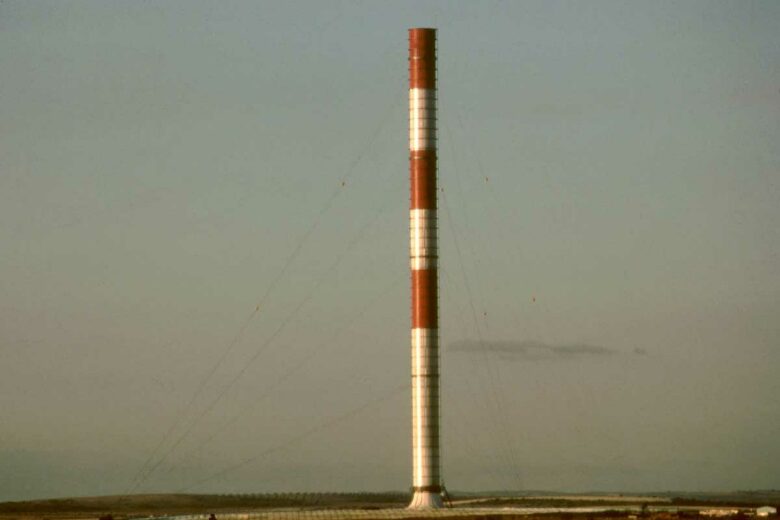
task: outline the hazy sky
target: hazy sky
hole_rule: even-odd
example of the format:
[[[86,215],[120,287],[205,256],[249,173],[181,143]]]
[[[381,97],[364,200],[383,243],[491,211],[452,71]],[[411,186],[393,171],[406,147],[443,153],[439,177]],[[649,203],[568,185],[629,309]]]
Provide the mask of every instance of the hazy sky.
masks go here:
[[[409,404],[409,382],[407,92],[407,27],[439,27],[441,265],[444,473],[449,489],[708,490],[780,488],[780,2],[119,2],[5,2],[0,3],[0,500],[153,491],[402,490],[411,482]]]

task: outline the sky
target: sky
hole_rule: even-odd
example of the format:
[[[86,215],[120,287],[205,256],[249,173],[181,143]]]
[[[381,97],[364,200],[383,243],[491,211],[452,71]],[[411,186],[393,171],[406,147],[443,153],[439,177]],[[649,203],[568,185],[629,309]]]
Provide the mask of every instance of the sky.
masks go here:
[[[439,29],[439,192],[443,471],[445,485],[454,490],[642,491],[780,488],[780,268],[780,3],[772,1],[414,2],[6,2],[0,12],[0,500],[147,492],[406,491],[411,483],[410,448],[407,93],[407,28],[431,26]]]

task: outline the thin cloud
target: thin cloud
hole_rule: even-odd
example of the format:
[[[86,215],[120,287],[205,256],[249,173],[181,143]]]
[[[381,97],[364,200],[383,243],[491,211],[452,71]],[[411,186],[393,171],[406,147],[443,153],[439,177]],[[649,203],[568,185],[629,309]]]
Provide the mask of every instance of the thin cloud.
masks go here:
[[[463,340],[450,343],[447,350],[454,353],[486,353],[496,355],[507,359],[533,361],[597,358],[605,358],[619,354],[619,351],[602,346],[585,344],[551,345],[536,341],[485,341]]]

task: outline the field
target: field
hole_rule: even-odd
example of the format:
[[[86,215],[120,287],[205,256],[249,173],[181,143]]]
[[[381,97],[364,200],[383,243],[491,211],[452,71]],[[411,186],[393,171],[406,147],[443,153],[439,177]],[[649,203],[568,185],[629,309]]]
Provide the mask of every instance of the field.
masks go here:
[[[213,513],[224,518],[229,515],[230,520],[244,520],[284,518],[353,518],[357,519],[447,517],[496,520],[513,518],[555,520],[610,518],[646,518],[650,520],[671,520],[675,518],[696,518],[707,512],[717,512],[733,517],[747,517],[758,506],[780,504],[780,491],[726,493],[665,493],[649,495],[595,494],[582,495],[541,493],[514,494],[505,492],[487,493],[455,493],[451,498],[452,509],[442,510],[434,514],[409,512],[404,509],[410,498],[406,493],[298,493],[205,495],[183,494],[152,494],[144,495],[71,498],[0,503],[0,520],[65,520],[111,518],[118,520],[145,517],[166,517],[176,515],[207,515]]]

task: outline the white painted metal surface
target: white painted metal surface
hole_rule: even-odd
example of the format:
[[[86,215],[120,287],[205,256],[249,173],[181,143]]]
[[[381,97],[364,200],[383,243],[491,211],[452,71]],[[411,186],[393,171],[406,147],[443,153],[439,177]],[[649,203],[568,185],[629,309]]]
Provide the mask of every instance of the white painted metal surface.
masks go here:
[[[410,151],[431,150],[436,149],[436,93],[435,89],[411,88],[409,91],[409,131]]]
[[[422,209],[412,209],[410,212],[410,268],[413,270],[432,269],[436,268],[437,246],[437,228],[436,213],[434,210]]]

